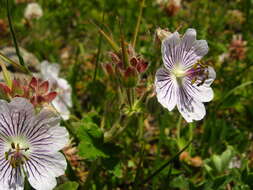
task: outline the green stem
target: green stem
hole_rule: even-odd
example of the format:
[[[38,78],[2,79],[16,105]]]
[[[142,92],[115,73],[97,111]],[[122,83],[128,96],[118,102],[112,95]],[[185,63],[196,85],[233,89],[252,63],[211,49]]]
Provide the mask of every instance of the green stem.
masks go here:
[[[139,132],[139,141],[143,141],[144,129],[143,115],[141,114],[139,118],[138,118]]]
[[[193,133],[195,128],[195,124],[194,123],[190,123],[189,126],[189,140],[192,141],[193,139]],[[192,149],[192,145],[191,147],[190,145],[189,150],[190,155],[191,155]]]
[[[134,33],[133,38],[132,45],[134,50],[136,44],[137,38],[139,32],[141,20],[143,12],[144,4],[145,4],[145,0],[141,0],[140,5],[139,13],[138,17],[137,22]]]
[[[16,51],[16,53],[19,59],[20,64],[24,67],[27,73],[31,74],[31,73],[25,63],[20,53],[17,41],[13,27],[10,13],[9,2],[10,1],[6,0],[7,11],[7,15],[10,29],[14,44]]]
[[[190,141],[185,147],[174,156],[170,159],[164,164],[149,176],[139,184],[143,185],[149,181],[158,174],[170,164],[173,163],[176,158],[183,152],[191,145],[192,141]]]
[[[121,43],[122,59],[122,61],[125,69],[126,68],[129,66],[129,58],[125,42],[124,33],[122,29],[122,25],[120,20],[120,29]]]
[[[4,55],[0,52],[0,58],[7,63],[14,66],[16,68],[20,70],[21,71],[26,72],[26,69],[21,65],[13,61]]]
[[[182,117],[180,114],[177,124],[177,140],[180,140],[180,134],[182,121]]]
[[[140,179],[142,171],[142,165],[144,157],[145,144],[143,141],[141,144],[141,148],[139,162],[137,167],[136,174],[133,184],[133,189],[135,190],[135,189],[137,190],[138,188],[138,184],[139,186],[138,180]]]
[[[127,87],[126,92],[127,98],[130,108],[132,108],[131,95],[130,89],[128,88]]]
[[[102,43],[102,34],[100,33],[98,44],[98,50],[96,58],[95,67],[94,76],[93,77],[93,81],[97,80],[96,79],[97,72],[99,60],[101,51]],[[102,22],[104,22],[104,13],[103,11]]]

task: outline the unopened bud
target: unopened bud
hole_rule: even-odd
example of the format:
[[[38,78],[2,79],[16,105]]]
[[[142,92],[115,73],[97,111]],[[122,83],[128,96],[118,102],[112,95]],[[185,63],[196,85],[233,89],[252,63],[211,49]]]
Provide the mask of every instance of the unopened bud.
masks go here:
[[[169,37],[172,33],[167,30],[169,29],[163,29],[160,28],[156,29],[156,37],[162,42],[165,38]]]
[[[139,73],[143,73],[147,70],[148,66],[148,62],[147,62],[144,60],[140,60],[137,66],[136,67],[136,68]]]
[[[104,69],[107,75],[108,73],[109,76],[114,74],[114,72],[112,64],[108,63],[104,65]]]
[[[138,76],[137,70],[133,67],[129,66],[131,67],[129,67],[124,71],[123,76],[123,81],[122,79],[123,85],[127,88],[132,88],[136,86],[138,82],[139,79]]]

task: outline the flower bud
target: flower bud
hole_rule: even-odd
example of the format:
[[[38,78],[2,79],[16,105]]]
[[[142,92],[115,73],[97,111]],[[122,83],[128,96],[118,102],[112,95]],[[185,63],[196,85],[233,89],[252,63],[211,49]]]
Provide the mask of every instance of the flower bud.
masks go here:
[[[156,29],[156,37],[162,42],[165,38],[169,37],[172,33],[167,30],[169,29],[163,29],[160,28]]]
[[[108,74],[110,76],[114,74],[114,70],[113,67],[111,63],[108,63],[103,66],[105,67],[103,67],[107,75]]]
[[[137,64],[136,68],[139,73],[143,73],[147,70],[148,66],[148,62],[144,61],[146,60],[140,59],[139,63]]]
[[[122,80],[123,86],[125,86],[127,88],[132,88],[136,86],[138,82],[139,79],[138,76],[137,70],[133,67],[129,66],[131,67],[129,67],[125,70],[123,72]]]

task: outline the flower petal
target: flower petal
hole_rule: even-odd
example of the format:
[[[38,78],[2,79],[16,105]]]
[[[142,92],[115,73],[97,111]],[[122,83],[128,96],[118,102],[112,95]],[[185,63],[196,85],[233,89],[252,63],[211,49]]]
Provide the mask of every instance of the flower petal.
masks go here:
[[[182,115],[184,119],[188,122],[191,122],[195,120],[199,120],[203,119],[206,114],[206,111],[203,103],[199,102],[195,100],[192,100],[190,104],[188,104],[188,105],[181,102],[178,102],[177,106],[179,111]]]
[[[53,140],[54,145],[51,150],[58,151],[62,149],[63,148],[65,147],[68,142],[69,138],[69,134],[65,127],[53,127],[49,129],[48,133],[52,135],[53,137],[52,142]]]
[[[199,56],[201,58],[207,54],[209,50],[209,48],[206,40],[196,40],[193,44],[194,50],[197,56]]]
[[[180,87],[178,91],[178,96],[177,107],[179,111],[187,122],[191,122],[194,120],[201,120],[205,116],[206,112],[204,105],[204,104],[193,97],[191,95],[189,91],[186,86],[184,86],[184,85]]]
[[[62,154],[58,152],[53,154],[49,154],[41,152],[40,154],[35,154],[31,155],[30,159],[25,163],[24,167],[28,174],[28,180],[32,186],[34,188],[38,190],[49,190],[53,189],[56,185],[57,183],[55,177],[57,177],[64,174],[64,172],[66,169],[67,165],[66,160]]]
[[[43,77],[45,80],[49,80],[51,83],[55,82],[55,81],[58,77],[60,69],[60,68],[58,64],[51,64],[47,61],[43,61],[41,64],[41,72],[43,76]]]
[[[31,103],[27,100],[23,98],[13,98],[11,102],[9,104],[5,101],[1,100],[0,103],[0,133],[2,137],[7,136],[5,137],[15,136],[20,134],[25,130],[27,130],[27,127],[32,118],[34,113],[34,109]]]
[[[180,42],[180,37],[178,32],[174,32],[174,33],[170,35],[164,40],[163,39],[162,45],[162,49],[161,47],[162,52],[162,56],[164,65],[168,70],[171,70],[176,63],[177,60],[175,60],[176,52],[176,47]]]
[[[199,86],[197,85],[202,81],[196,81],[193,85],[190,78],[189,80],[187,77],[183,80],[184,86],[184,87],[192,98],[197,100],[201,102],[208,102],[212,100],[214,95],[211,87],[203,84]]]
[[[188,29],[187,30],[184,35],[181,42],[181,46],[183,46],[180,48],[183,48],[183,51],[187,51],[187,52],[191,49],[193,44],[196,40],[196,30],[194,29],[190,29],[192,28]]]
[[[40,113],[31,125],[32,126],[30,130],[27,131],[26,135],[31,145],[31,152],[37,152],[43,149],[44,151],[51,152],[59,151],[60,150],[67,144],[69,137],[68,131],[64,127],[60,127],[58,121],[59,123],[59,118],[57,117],[51,117],[50,119],[50,115],[46,115],[51,113],[50,111],[44,110],[44,111]],[[43,118],[45,117],[46,119]]]
[[[31,116],[34,115],[35,111],[34,113],[34,108],[32,104],[29,102],[30,101],[24,98],[16,97],[17,98],[13,98],[9,104],[10,105],[12,109],[18,110],[22,109],[22,113],[23,111],[27,113],[27,115]]]
[[[189,41],[186,42],[189,44],[184,43],[185,44],[181,43],[181,48],[184,53],[183,54],[181,60],[182,65],[183,65],[186,70],[193,66],[196,62],[200,60],[203,56],[207,54],[209,49],[206,40],[193,40],[194,37],[192,35],[191,39],[189,36]],[[189,49],[189,47],[188,47],[191,42],[192,47]],[[185,49],[188,49],[187,51],[183,50]],[[188,48],[186,48],[187,46]]]
[[[21,174],[21,168],[12,168],[8,160],[7,162],[4,156],[1,156],[0,161],[0,185],[1,189],[8,190],[23,190],[24,186],[24,179]]]
[[[205,80],[204,85],[209,86],[210,86],[215,79],[216,78],[216,74],[215,70],[211,67],[209,65],[208,70],[208,79]]]
[[[176,92],[177,88],[177,84],[174,78],[171,77],[169,71],[168,72],[165,68],[161,68],[157,71],[156,75],[155,84],[157,96],[158,101],[166,108],[170,111],[175,107],[177,101]]]
[[[62,102],[64,101],[59,98],[62,98],[58,96],[58,97],[55,98],[52,103],[54,107],[59,113],[64,120],[68,120],[70,116],[70,112],[68,108],[64,102]]]

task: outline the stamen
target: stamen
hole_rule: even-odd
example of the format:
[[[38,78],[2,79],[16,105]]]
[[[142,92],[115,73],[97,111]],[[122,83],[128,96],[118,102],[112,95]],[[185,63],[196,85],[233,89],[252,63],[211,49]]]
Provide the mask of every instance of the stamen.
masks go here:
[[[14,168],[16,168],[22,165],[28,160],[30,159],[23,153],[23,151],[25,152],[29,150],[28,146],[27,148],[20,148],[20,146],[18,142],[15,146],[15,144],[13,141],[11,144],[11,149],[8,150],[10,151],[5,152],[5,159],[10,161],[10,165]]]

